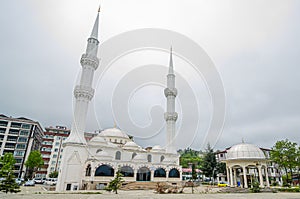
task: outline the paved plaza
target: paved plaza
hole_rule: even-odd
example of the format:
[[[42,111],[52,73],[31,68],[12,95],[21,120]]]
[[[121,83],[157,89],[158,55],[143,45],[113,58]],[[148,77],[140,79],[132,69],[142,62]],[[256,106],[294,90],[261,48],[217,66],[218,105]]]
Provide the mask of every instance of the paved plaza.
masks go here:
[[[42,186],[36,186],[34,187],[22,187],[22,192],[15,194],[8,194],[0,193],[0,198],[3,199],[50,199],[108,199],[112,198],[127,199],[173,199],[180,199],[184,198],[191,199],[249,199],[300,199],[300,193],[249,193],[245,194],[233,193],[230,194],[226,193],[210,193],[206,194],[202,193],[191,194],[189,189],[187,189],[185,194],[157,194],[152,190],[128,191],[119,191],[119,194],[110,193],[105,191],[101,191],[102,194],[88,194],[66,193],[60,194],[53,192],[48,192],[43,189]]]

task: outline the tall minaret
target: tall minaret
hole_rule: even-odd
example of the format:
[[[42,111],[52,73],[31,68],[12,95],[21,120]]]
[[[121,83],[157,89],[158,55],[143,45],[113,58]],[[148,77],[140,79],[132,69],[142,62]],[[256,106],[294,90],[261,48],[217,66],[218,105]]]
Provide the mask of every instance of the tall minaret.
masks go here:
[[[88,108],[89,103],[93,97],[94,93],[94,89],[92,87],[93,78],[95,70],[98,68],[99,63],[99,59],[97,58],[98,44],[99,44],[98,37],[98,32],[99,16],[100,8],[99,8],[96,20],[93,27],[92,32],[90,36],[87,41],[87,45],[86,52],[82,56],[80,62],[82,66],[82,72],[80,82],[80,84],[75,87],[74,92],[75,101],[74,112],[74,117],[70,135],[66,141],[66,143],[86,144],[86,141],[84,137],[84,133],[86,124],[86,119]]]
[[[86,124],[86,119],[88,108],[89,103],[93,97],[94,93],[94,89],[92,87],[93,78],[95,70],[97,69],[99,64],[99,60],[97,57],[98,46],[99,44],[98,37],[99,9],[96,20],[94,24],[92,32],[90,36],[87,41],[87,47],[86,51],[82,56],[80,62],[82,66],[82,72],[80,82],[75,88],[74,91],[75,102],[72,129],[71,127],[71,132],[68,138],[63,144],[63,148],[62,159],[59,172],[57,185],[56,186],[56,191],[76,190],[82,186],[82,172],[84,169],[84,163],[88,156],[88,152],[86,146],[86,141],[84,137],[84,133]]]
[[[173,68],[172,50],[172,46],[170,50],[170,54],[169,71],[167,77],[167,88],[165,88],[164,92],[167,99],[167,111],[164,116],[166,121],[167,129],[167,141],[166,152],[169,153],[176,153],[175,142],[175,136],[176,130],[175,125],[178,115],[176,111],[175,113],[175,99],[177,94],[177,90],[175,87],[175,76]]]

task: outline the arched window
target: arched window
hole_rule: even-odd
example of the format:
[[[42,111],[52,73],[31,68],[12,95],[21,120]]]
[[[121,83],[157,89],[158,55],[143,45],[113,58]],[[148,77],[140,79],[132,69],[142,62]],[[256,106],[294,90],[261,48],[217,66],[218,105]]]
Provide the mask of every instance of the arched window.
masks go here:
[[[102,165],[98,167],[95,172],[95,176],[114,176],[114,170],[111,166],[107,165]]]
[[[132,160],[137,154],[135,152],[132,154]]]
[[[180,176],[179,171],[176,169],[174,168],[170,170],[169,173],[169,177],[172,178],[179,178]]]
[[[102,151],[102,149],[99,149],[95,152],[98,153]]]
[[[134,172],[132,168],[129,166],[125,166],[121,167],[120,171],[123,176],[126,177],[133,177],[134,176]]]
[[[160,161],[161,162],[166,158],[163,156],[161,156]]]
[[[154,173],[154,177],[166,177],[166,173],[164,169],[163,168],[160,168],[156,169]]]
[[[115,155],[115,159],[117,160],[121,160],[121,152],[119,151],[117,151]]]
[[[151,162],[152,160],[152,156],[149,154],[147,157],[148,162]]]
[[[89,164],[86,169],[86,174],[84,175],[88,176],[91,176],[91,165]]]

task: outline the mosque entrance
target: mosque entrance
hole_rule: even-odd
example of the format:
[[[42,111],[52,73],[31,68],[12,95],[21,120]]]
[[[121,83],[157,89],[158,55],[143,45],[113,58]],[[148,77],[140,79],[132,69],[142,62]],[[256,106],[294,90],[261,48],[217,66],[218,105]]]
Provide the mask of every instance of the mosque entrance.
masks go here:
[[[140,181],[150,181],[151,179],[151,173],[149,169],[150,168],[144,167],[142,167],[138,170],[137,175],[137,179],[135,180]]]

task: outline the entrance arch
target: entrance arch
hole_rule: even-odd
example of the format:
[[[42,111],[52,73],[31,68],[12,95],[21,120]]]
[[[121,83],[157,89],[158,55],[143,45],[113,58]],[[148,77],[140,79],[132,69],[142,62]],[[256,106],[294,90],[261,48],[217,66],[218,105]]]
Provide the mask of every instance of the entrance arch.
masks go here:
[[[159,168],[157,169],[156,169],[154,173],[154,177],[166,177],[166,172],[163,168]]]
[[[172,178],[179,178],[180,176],[180,175],[179,171],[175,168],[174,168],[170,170],[169,173],[169,177]]]
[[[95,176],[114,176],[114,170],[111,166],[107,165],[102,165],[98,167],[95,172]]]
[[[136,181],[150,181],[151,179],[151,173],[149,168],[145,167],[141,167],[139,170],[138,168]]]
[[[124,166],[120,168],[121,175],[122,173],[124,177],[133,177],[134,175],[134,170],[129,166]]]

